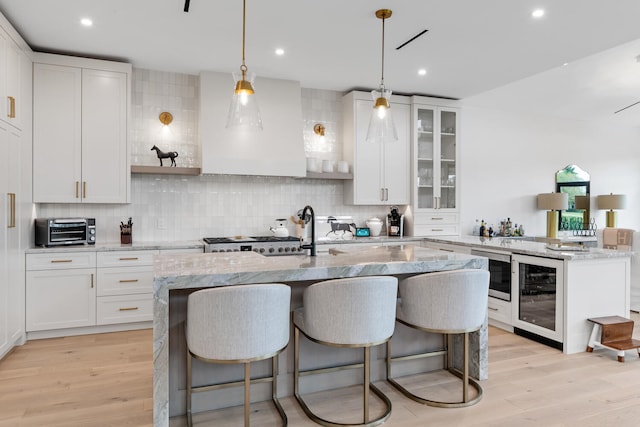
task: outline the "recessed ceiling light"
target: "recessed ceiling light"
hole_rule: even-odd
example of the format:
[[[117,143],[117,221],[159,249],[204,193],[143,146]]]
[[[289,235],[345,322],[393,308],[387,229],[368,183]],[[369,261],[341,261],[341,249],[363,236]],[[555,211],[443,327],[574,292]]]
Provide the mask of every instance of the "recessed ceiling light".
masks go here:
[[[82,18],[80,21],[80,23],[84,26],[89,27],[93,25],[93,21],[91,19],[87,18]]]
[[[563,66],[568,66],[568,64],[570,63],[567,62],[563,63]]]
[[[418,75],[423,76],[427,74],[427,70],[425,69],[419,69],[418,71]]]
[[[544,9],[537,9],[533,11],[531,15],[535,18],[541,18],[545,13]]]
[[[285,53],[284,49],[280,48],[278,48],[275,50],[275,54],[279,56],[285,55],[283,54]]]

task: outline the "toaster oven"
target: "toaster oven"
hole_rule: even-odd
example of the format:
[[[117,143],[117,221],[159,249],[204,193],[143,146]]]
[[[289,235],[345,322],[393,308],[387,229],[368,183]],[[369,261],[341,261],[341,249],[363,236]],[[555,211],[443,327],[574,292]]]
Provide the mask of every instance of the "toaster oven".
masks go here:
[[[66,245],[95,244],[96,240],[96,235],[95,218],[36,218],[35,223],[35,246],[57,246]]]

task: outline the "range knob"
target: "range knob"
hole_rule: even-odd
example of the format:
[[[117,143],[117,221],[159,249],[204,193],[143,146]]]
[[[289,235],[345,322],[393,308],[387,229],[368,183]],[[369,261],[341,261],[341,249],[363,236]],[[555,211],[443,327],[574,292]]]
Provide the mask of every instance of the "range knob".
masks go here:
[[[259,252],[258,248],[254,248],[253,251],[257,253],[258,252]]]
[[[233,249],[233,252],[239,252],[240,250],[236,248],[237,249]]]
[[[269,253],[273,253],[274,251],[274,249],[275,248],[271,247],[268,249]]]
[[[212,253],[216,253],[219,251],[216,249],[211,249],[210,252]]]
[[[288,247],[286,247],[285,250],[286,253],[290,252],[291,249]]]
[[[282,253],[283,252],[283,248],[281,247],[279,247],[278,250],[279,253]]]
[[[264,253],[265,252],[265,248],[260,248],[259,251],[260,253]]]
[[[227,249],[226,252],[231,252],[234,250],[230,249]]]

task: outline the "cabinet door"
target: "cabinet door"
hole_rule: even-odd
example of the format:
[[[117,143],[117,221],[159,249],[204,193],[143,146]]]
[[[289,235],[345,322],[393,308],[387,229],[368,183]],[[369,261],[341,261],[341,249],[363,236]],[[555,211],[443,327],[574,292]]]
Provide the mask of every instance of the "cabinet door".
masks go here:
[[[72,269],[70,270],[50,270],[26,271],[26,331],[36,331],[96,325],[96,298],[95,269]]]
[[[6,166],[7,157],[0,168],[0,356],[9,350],[8,337],[8,310],[11,304],[8,298],[9,293],[8,254],[6,243],[9,222],[10,198],[8,194],[9,187],[8,183],[9,179],[9,172]],[[8,138],[7,125],[0,121],[0,148],[1,152],[7,152],[8,148]]]
[[[34,63],[33,86],[33,201],[54,203],[65,202],[80,202],[81,164],[81,69],[63,66]]]
[[[416,106],[414,111],[415,121],[415,164],[414,168],[416,172],[415,184],[416,186],[415,203],[418,210],[425,209],[434,209],[436,193],[434,189],[434,183],[437,181],[435,177],[437,173],[434,163],[436,126],[435,107],[427,106]]]
[[[84,203],[127,203],[128,184],[127,125],[127,77],[126,73],[86,69],[82,69],[82,198]]]
[[[457,180],[456,170],[457,166],[457,146],[458,114],[457,109],[443,108],[439,108],[439,149],[437,153],[439,188],[437,203],[437,208],[454,210],[458,207],[456,186]]]
[[[20,71],[22,54],[20,49],[12,40],[7,40],[6,45],[6,78],[5,87],[6,97],[3,101],[6,109],[4,117],[7,122],[19,129],[22,129],[22,118],[23,104],[25,100],[21,98],[21,75]]]
[[[411,178],[410,155],[411,140],[410,137],[410,105],[404,104],[391,103],[391,109],[398,136],[398,141],[386,144],[382,144],[384,149],[383,163],[384,173],[385,204],[400,205],[410,204],[411,194],[410,176]]]
[[[354,176],[353,180],[354,190],[354,201],[356,204],[371,205],[379,205],[384,203],[384,184],[382,170],[382,160],[384,156],[384,144],[372,143],[365,140],[371,115],[373,110],[371,101],[357,100],[356,105],[355,130],[355,150],[353,164]]]
[[[21,132],[15,128],[9,127],[7,137],[8,146],[6,151],[2,150],[6,157],[8,176],[6,197],[8,204],[6,224],[6,239],[7,281],[8,291],[7,300],[9,305],[7,309],[8,321],[8,338],[11,343],[15,343],[24,332],[24,255],[20,249],[20,211],[21,199],[20,182],[21,170],[20,166],[21,160]]]

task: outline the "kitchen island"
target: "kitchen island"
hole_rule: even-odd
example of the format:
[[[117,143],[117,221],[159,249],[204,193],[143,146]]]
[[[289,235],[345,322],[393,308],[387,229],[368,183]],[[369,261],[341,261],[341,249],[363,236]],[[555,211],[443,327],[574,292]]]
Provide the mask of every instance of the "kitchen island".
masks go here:
[[[391,275],[401,277],[423,273],[470,268],[487,269],[487,259],[463,254],[445,253],[412,245],[352,248],[348,250],[334,250],[316,257],[300,256],[266,257],[250,252],[158,256],[154,262],[155,275],[154,284],[154,426],[168,426],[170,416],[184,414],[184,366],[185,348],[183,336],[183,325],[186,313],[186,296],[195,289],[244,284],[280,282],[292,285],[292,309],[301,306],[303,288],[317,281],[336,278],[381,275]],[[473,362],[472,375],[480,379],[487,379],[487,332],[486,325],[470,338],[470,356]],[[280,357],[279,389],[282,395],[292,395],[291,365],[292,357],[288,348]],[[204,397],[208,406],[214,402],[228,406],[240,404],[243,390],[225,390],[225,400]],[[329,376],[314,387],[343,386],[345,380],[357,383],[357,379],[340,374],[337,379]],[[383,380],[383,355],[372,355],[372,380]],[[225,365],[222,373],[219,369],[213,378],[218,382],[241,376],[243,371],[232,371],[233,365]],[[202,381],[213,377],[201,367],[203,372],[194,377]],[[194,412],[198,411],[199,401],[194,399]],[[454,358],[461,358],[456,346],[454,350]],[[403,331],[398,342],[403,343],[402,335],[408,332]],[[411,343],[416,340],[411,337],[406,340]],[[260,376],[260,366],[254,371]],[[260,396],[260,390],[256,391],[255,396]]]

